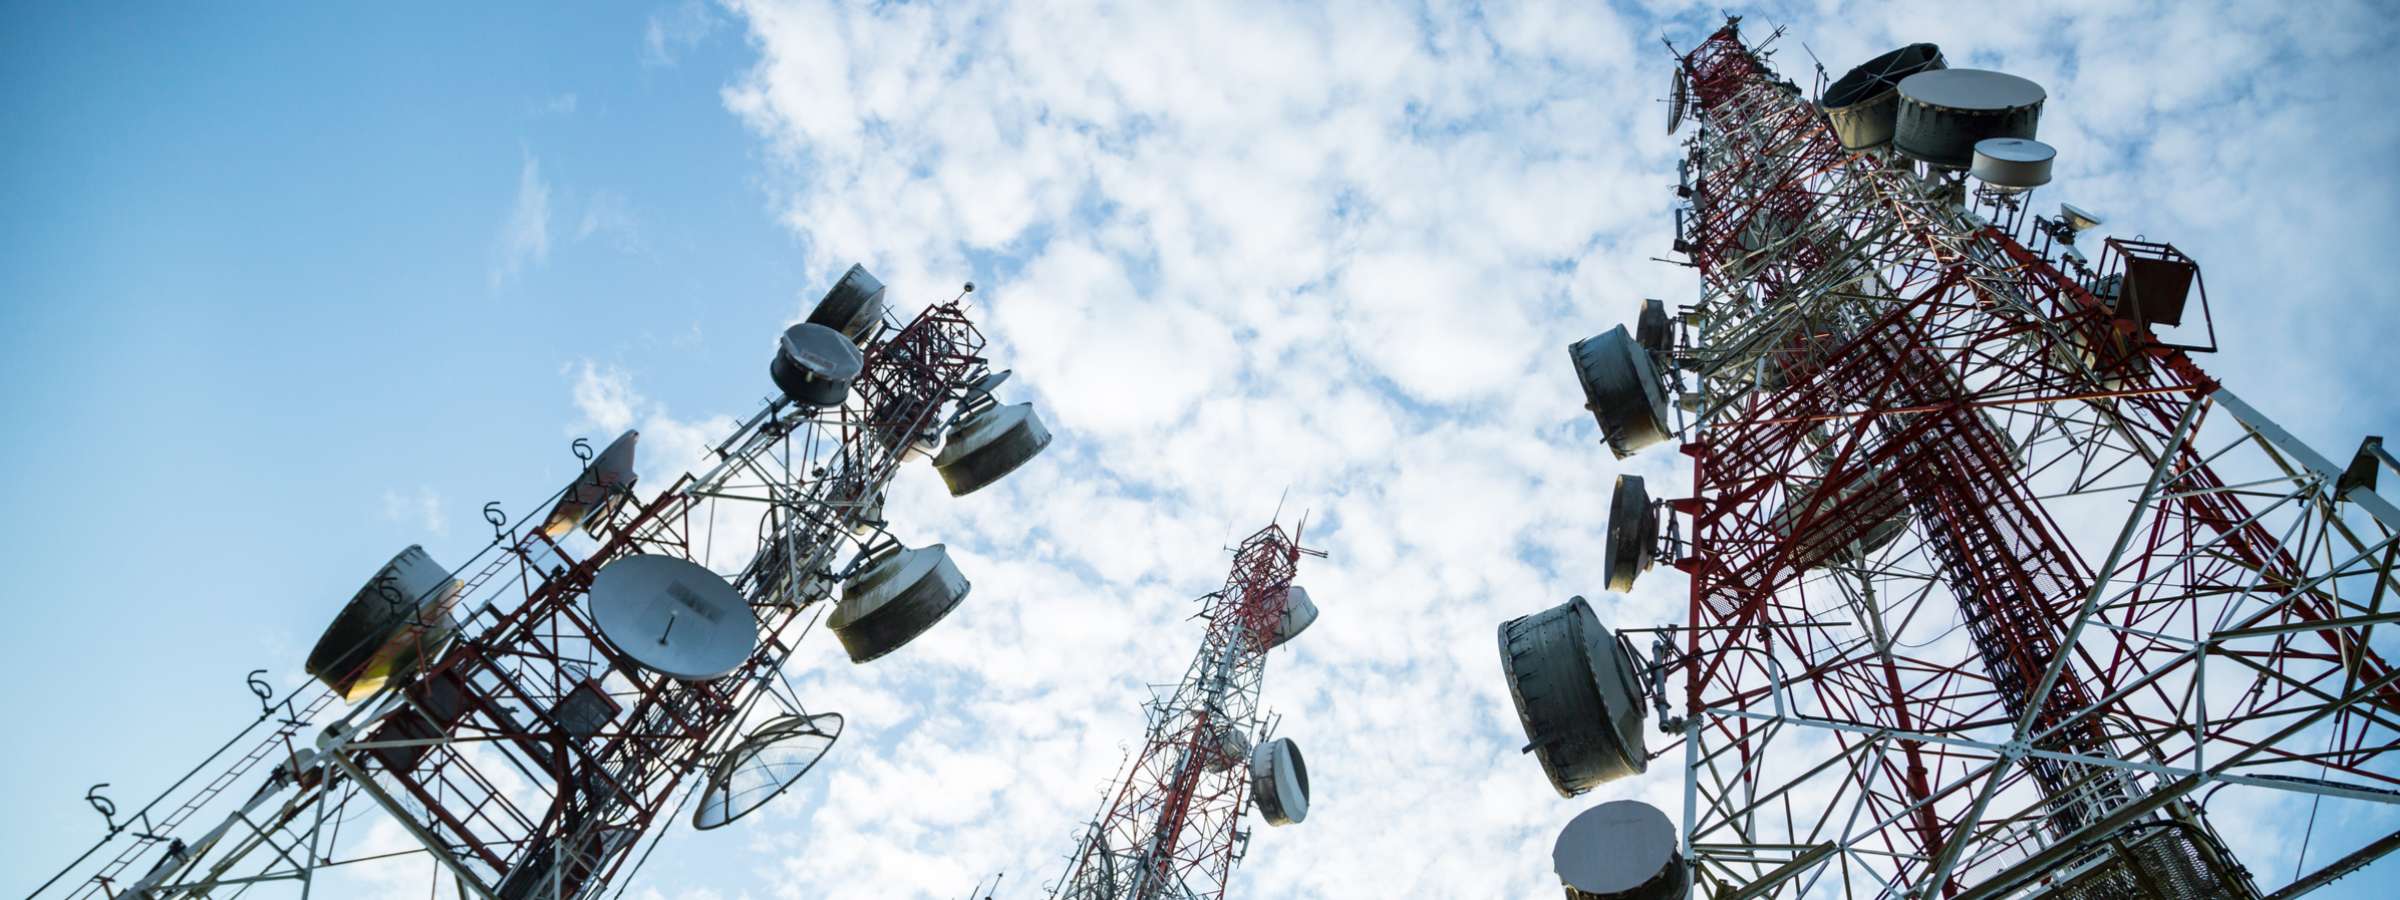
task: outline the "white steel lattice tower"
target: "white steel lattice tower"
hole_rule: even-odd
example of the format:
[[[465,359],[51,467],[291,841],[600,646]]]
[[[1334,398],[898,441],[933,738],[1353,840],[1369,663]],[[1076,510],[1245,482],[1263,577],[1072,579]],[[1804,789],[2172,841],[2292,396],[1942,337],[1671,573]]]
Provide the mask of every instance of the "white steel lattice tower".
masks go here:
[[[1028,405],[997,404],[981,336],[958,299],[903,317],[886,309],[883,285],[855,265],[807,320],[784,333],[768,373],[781,392],[713,448],[706,471],[683,476],[645,501],[634,493],[633,431],[595,455],[578,441],[584,472],[543,506],[548,514],[510,519],[487,505],[495,539],[455,573],[414,546],[393,559],[346,606],[308,660],[314,682],[276,698],[254,677],[265,711],[151,803],[122,815],[103,795],[89,795],[108,821],[107,837],[34,891],[37,898],[338,896],[346,891],[336,869],[426,859],[438,865],[437,895],[504,900],[592,898],[623,887],[671,818],[689,804],[695,828],[721,827],[775,797],[816,763],[842,731],[839,714],[803,710],[779,672],[819,613],[856,663],[888,654],[929,628],[964,599],[969,586],[940,546],[902,547],[881,516],[886,487],[908,460],[929,457],[955,496],[989,485],[1043,449],[1050,437]],[[402,848],[368,844],[376,820],[396,822],[406,834]],[[717,556],[740,560],[729,579],[708,568]]]
[[[1269,824],[1288,825],[1304,819],[1308,808],[1308,778],[1299,750],[1288,738],[1273,738],[1259,707],[1267,652],[1307,628],[1317,613],[1305,590],[1292,584],[1302,555],[1324,555],[1302,547],[1275,524],[1241,541],[1224,588],[1203,597],[1205,629],[1202,645],[1181,683],[1146,707],[1148,723],[1144,746],[1103,801],[1099,816],[1082,828],[1070,867],[1052,891],[1058,900],[1181,900],[1223,897],[1231,871],[1246,849],[1249,834],[1238,828],[1246,794]]]

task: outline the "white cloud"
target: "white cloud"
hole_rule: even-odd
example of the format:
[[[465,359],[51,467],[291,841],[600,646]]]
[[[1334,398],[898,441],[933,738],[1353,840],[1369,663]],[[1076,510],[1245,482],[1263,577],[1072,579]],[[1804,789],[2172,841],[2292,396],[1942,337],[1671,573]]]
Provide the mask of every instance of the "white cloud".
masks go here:
[[[636,391],[631,373],[617,367],[582,360],[566,368],[572,374],[571,397],[581,419],[568,429],[571,436],[587,438],[597,450],[628,429],[638,431],[636,470],[642,486],[654,494],[681,474],[701,470],[710,450],[735,424],[726,414],[682,419],[670,416],[665,408]]]
[[[695,48],[723,23],[718,16],[699,0],[684,0],[676,5],[652,13],[645,23],[641,61],[646,67],[661,68],[674,66],[684,54]]]
[[[1049,453],[995,488],[953,501],[917,466],[902,474],[888,511],[910,542],[946,541],[976,586],[960,612],[899,655],[857,668],[823,645],[793,667],[805,698],[851,715],[852,730],[808,784],[746,827],[760,871],[723,877],[780,896],[948,896],[999,870],[1026,896],[1058,875],[1074,831],[1140,731],[1144,684],[1175,679],[1198,640],[1187,600],[1220,582],[1227,537],[1257,527],[1284,487],[1331,558],[1302,566],[1325,618],[1271,662],[1265,701],[1309,750],[1317,812],[1295,829],[1258,829],[1231,893],[1246,896],[1556,896],[1547,854],[1558,825],[1598,798],[1633,795],[1679,810],[1673,765],[1579,801],[1560,801],[1525,757],[1492,644],[1496,624],[1584,592],[1614,624],[1680,621],[1683,581],[1663,571],[1626,596],[1599,590],[1600,512],[1617,471],[1644,473],[1670,494],[1688,462],[1661,450],[1619,465],[1598,444],[1564,360],[1566,343],[1630,318],[1640,296],[1691,297],[1690,273],[1646,259],[1667,252],[1676,142],[1662,133],[1663,27],[1687,45],[1716,23],[1706,9],[1669,23],[1566,2],[1418,12],[1378,5],[842,4],[735,2],[759,63],[723,97],[767,147],[771,201],[825,278],[861,260],[912,307],[975,277],[978,321],[1060,434]],[[2045,134],[2062,147],[2060,193],[2143,214],[2141,226],[2247,250],[2257,229],[2231,210],[2285,210],[2274,191],[2327,193],[2249,144],[2322,145],[2339,118],[2283,115],[2275,104],[2321,105],[2299,86],[2350,83],[2284,73],[2271,88],[2214,59],[2351,64],[2376,41],[2312,37],[2361,17],[2283,20],[2246,10],[2227,28],[2152,3],[2017,7],[2005,22],[1894,6],[1789,23],[1835,69],[1906,40],[1942,40],[1956,63],[2011,68],[2053,85]],[[623,371],[583,367],[576,402],[593,424],[710,434],[636,395]],[[2349,167],[2337,205],[2390,234],[2391,177],[2365,161],[2392,153],[2392,128],[2375,125],[2332,155]],[[2141,21],[2163,21],[2196,52],[2165,59],[2122,46]],[[2256,289],[2282,268],[2229,255],[2209,279]],[[2178,184],[2213,165],[2269,169],[2262,185]],[[2390,296],[2350,274],[2299,275],[2326,296]],[[2308,297],[2232,314],[2253,322]]]
[[[490,275],[490,285],[495,288],[517,278],[525,271],[546,264],[550,248],[550,185],[543,179],[538,160],[528,151],[523,157],[514,202],[495,240],[495,262]]]
[[[609,190],[593,191],[586,199],[583,213],[575,230],[575,240],[579,242],[596,238],[604,239],[621,251],[633,251],[641,246],[639,224],[633,214],[630,203],[622,193]]]
[[[396,490],[386,490],[382,497],[383,516],[389,521],[405,524],[420,529],[434,538],[447,536],[448,521],[441,495],[429,486],[422,486],[412,493]]]
[[[1566,813],[1516,746],[1491,640],[1497,622],[1595,585],[1596,516],[1609,476],[1563,361],[1565,342],[1626,317],[1637,294],[1614,287],[1580,309],[1580,262],[1594,247],[1662,245],[1669,184],[1672,144],[1654,128],[1612,121],[1595,101],[1633,70],[1634,32],[1603,10],[1544,8],[1568,21],[1514,25],[1504,40],[1474,24],[1433,25],[1373,4],[1268,9],[1201,4],[840,8],[741,3],[761,63],[725,98],[765,139],[779,170],[770,190],[822,273],[862,260],[905,297],[972,275],[997,364],[1014,367],[1061,435],[1049,455],[986,493],[954,502],[908,474],[892,502],[893,519],[951,542],[977,584],[969,607],[889,664],[811,675],[812,696],[883,719],[827,775],[830,795],[807,812],[812,843],[862,866],[838,876],[784,864],[773,879],[794,896],[948,895],[990,871],[1047,884],[1125,748],[1140,741],[1142,684],[1178,678],[1199,637],[1188,600],[1223,579],[1225,540],[1260,526],[1285,487],[1333,559],[1302,566],[1325,619],[1272,662],[1265,700],[1308,751],[1320,806],[1302,827],[1259,830],[1234,892],[1248,895],[1535,894],[1547,876],[1547,833]],[[978,761],[1012,787],[960,798],[934,761]],[[1448,847],[1419,864],[1381,864],[1367,846]],[[1565,549],[1552,572],[1523,561],[1534,546]]]
[[[636,405],[641,400],[633,391],[629,376],[621,370],[611,367],[601,367],[586,359],[573,367],[575,378],[572,390],[573,403],[584,420],[573,429],[580,432],[587,427],[610,433],[620,432],[632,426],[636,416]]]

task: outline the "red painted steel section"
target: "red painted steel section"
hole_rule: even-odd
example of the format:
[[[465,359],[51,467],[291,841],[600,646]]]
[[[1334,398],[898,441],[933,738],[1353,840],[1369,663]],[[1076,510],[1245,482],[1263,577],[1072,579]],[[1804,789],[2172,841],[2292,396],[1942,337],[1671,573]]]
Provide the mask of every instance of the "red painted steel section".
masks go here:
[[[1687,711],[1756,696],[1764,673],[1742,643],[1769,640],[1823,666],[1786,677],[1832,714],[1903,731],[1935,732],[2015,719],[2031,706],[2030,690],[2062,652],[2068,662],[2034,718],[2035,747],[2114,757],[2102,718],[2155,719],[2124,701],[2099,702],[2142,677],[2165,650],[2129,637],[2112,650],[2093,636],[2067,647],[2066,626],[2098,578],[2033,491],[1983,407],[2105,398],[2131,413],[2153,446],[2164,446],[2187,404],[2217,387],[2182,351],[2118,318],[2080,283],[1996,228],[1974,237],[2025,276],[2014,287],[2036,301],[2038,318],[2001,313],[1954,246],[1914,236],[1905,209],[1860,209],[1831,201],[1829,180],[1866,178],[1883,162],[1841,150],[1820,112],[1782,86],[1729,25],[1680,58],[1700,121],[1751,150],[1703,171],[1693,191],[1689,257],[1715,292],[1772,307],[1801,305],[1850,250],[1824,235],[1913,246],[1912,259],[1889,285],[1861,278],[1858,290],[1890,291],[1870,321],[1805,318],[1770,340],[1769,381],[1688,437],[1697,497],[1674,506],[1690,517],[1691,555],[1676,565],[1690,575],[1689,620],[1693,625],[1782,626],[1769,631],[1694,628],[1684,639]],[[1835,651],[1820,645],[1793,593],[1827,554],[1896,515],[1906,515],[1955,599],[1975,650],[1970,660]],[[2216,592],[2259,575],[2288,590],[2306,571],[2188,446],[2178,445],[2168,501],[2184,527],[2161,520],[2137,538],[2124,567],[2136,581],[2200,541],[2222,539],[2239,559],[2187,562],[2188,580],[2159,594]],[[1951,841],[1969,797],[1933,794],[1935,775],[1956,776],[1981,758],[1908,740],[1897,765],[1860,769],[1855,779],[1881,815],[1918,805],[1885,839],[1891,852],[1932,859]],[[2066,835],[2138,789],[2117,771],[2034,758],[2030,777],[2049,802],[2049,833]],[[2353,633],[2334,647],[2358,656],[2362,682],[2390,671]],[[1745,744],[1749,723],[1717,719],[1707,726],[1725,743]],[[2303,597],[2300,618],[2317,622],[2339,615],[2330,600]],[[2094,392],[2085,364],[2102,371],[2106,390]],[[2377,703],[2399,710],[2400,691],[2384,690]],[[2175,615],[2165,600],[2152,617]]]
[[[1208,628],[1189,674],[1171,697],[1153,704],[1145,743],[1104,807],[1055,896],[1071,898],[1221,898],[1243,843],[1238,827],[1248,786],[1249,760],[1229,755],[1218,730],[1229,727],[1246,736],[1257,726],[1255,704],[1266,656],[1283,616],[1300,555],[1305,551],[1277,525],[1270,525],[1241,542],[1223,589],[1205,599]]]

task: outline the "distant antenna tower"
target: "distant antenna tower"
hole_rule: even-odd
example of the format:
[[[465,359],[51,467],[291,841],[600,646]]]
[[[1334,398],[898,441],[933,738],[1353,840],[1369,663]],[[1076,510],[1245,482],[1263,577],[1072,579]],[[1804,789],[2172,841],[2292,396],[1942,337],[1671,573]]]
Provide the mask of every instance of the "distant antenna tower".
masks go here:
[[[1305,819],[1310,795],[1306,768],[1297,746],[1289,738],[1276,738],[1259,708],[1267,651],[1293,638],[1313,622],[1318,612],[1304,589],[1293,584],[1300,556],[1324,556],[1272,524],[1241,541],[1224,587],[1201,598],[1207,626],[1199,653],[1174,692],[1147,704],[1147,741],[1120,782],[1104,799],[1098,816],[1082,828],[1068,871],[1053,888],[1053,900],[1182,900],[1223,897],[1232,869],[1247,848],[1249,833],[1238,829],[1245,793],[1268,824],[1289,825]]]
[[[633,850],[689,804],[695,828],[725,826],[780,794],[816,764],[842,732],[841,715],[806,711],[782,684],[779,671],[819,612],[855,662],[882,657],[931,627],[966,597],[969,585],[939,544],[906,549],[889,534],[881,512],[887,485],[908,459],[929,458],[955,496],[987,486],[1042,450],[1051,438],[1028,404],[1000,406],[979,333],[955,300],[903,319],[886,311],[883,285],[854,265],[804,322],[784,332],[768,371],[780,393],[712,449],[713,465],[644,501],[633,495],[635,432],[595,455],[578,440],[585,468],[540,517],[510,519],[489,505],[494,541],[455,573],[413,546],[384,566],[340,612],[307,659],[314,682],[278,698],[254,675],[263,713],[149,804],[123,814],[98,786],[86,796],[108,822],[105,838],[34,892],[36,897],[141,898],[344,894],[328,870],[411,858],[438,861],[437,893],[489,900],[591,899],[636,871],[649,852]],[[759,548],[728,580],[708,568],[715,540]],[[384,813],[405,832],[406,851],[369,843],[368,811]]]
[[[2075,207],[2023,221],[2055,155],[2034,136],[2045,92],[2010,74],[1949,68],[1933,44],[1908,45],[1851,70],[1814,103],[1741,38],[1737,17],[1675,61],[1668,127],[1697,122],[1682,168],[1676,246],[1700,275],[1700,300],[1673,315],[1651,299],[1635,321],[1570,348],[1591,409],[1618,458],[1673,440],[1691,465],[1691,496],[1653,501],[1641,477],[1618,478],[1604,556],[1608,588],[1624,591],[1656,563],[1688,578],[1687,616],[1639,647],[1583,598],[1500,627],[1503,667],[1533,755],[1563,796],[1663,764],[1682,769],[1679,817],[1624,799],[1576,815],[1558,836],[1554,858],[1568,897],[2242,898],[2299,896],[2400,847],[2400,833],[2305,854],[2311,867],[2266,895],[2236,853],[2262,845],[2220,836],[2209,812],[2228,792],[2260,795],[2251,809],[2310,810],[2306,818],[2244,827],[2302,844],[2400,801],[2400,673],[2391,666],[2400,512],[2374,489],[2377,469],[2395,466],[2374,438],[2345,466],[2309,447],[2200,369],[2189,354],[2215,348],[2199,267],[2170,244],[2110,238],[2095,267],[2073,242],[2099,218]],[[1644,739],[1655,708],[1663,746]]]

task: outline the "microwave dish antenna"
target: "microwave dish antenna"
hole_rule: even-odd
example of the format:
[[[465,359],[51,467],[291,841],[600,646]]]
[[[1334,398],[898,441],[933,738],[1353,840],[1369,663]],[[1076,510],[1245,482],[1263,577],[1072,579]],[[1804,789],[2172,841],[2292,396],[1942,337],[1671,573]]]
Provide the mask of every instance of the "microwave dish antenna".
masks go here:
[[[860,265],[854,263],[813,309],[805,322],[830,328],[857,344],[864,344],[872,339],[885,311],[885,286]]]
[[[1679,68],[1673,71],[1668,101],[1668,113],[1667,134],[1673,134],[1678,130],[1687,113],[1688,107],[1688,80],[1684,71]]]
[[[787,791],[813,768],[842,734],[845,719],[838,713],[788,715],[769,720],[744,737],[711,771],[691,820],[693,827],[700,830],[719,828],[742,818]]]
[[[777,352],[771,363],[770,376],[778,388],[793,401],[808,407],[828,408],[840,406],[848,396],[851,383],[863,370],[864,357],[852,341],[830,327],[811,323],[801,323],[786,330],[779,340]]]
[[[613,441],[590,462],[555,504],[545,518],[541,531],[553,540],[563,537],[579,524],[596,537],[598,526],[611,518],[624,502],[637,480],[634,469],[639,431],[630,429]]]
[[[2063,201],[2060,206],[2060,216],[2070,229],[2079,233],[2105,224],[2105,219],[2099,215]]]
[[[703,681],[722,677],[740,666],[757,647],[757,620],[740,594],[724,579],[695,562],[659,554],[640,554],[621,558],[600,568],[587,595],[592,617],[602,636],[640,666],[685,681]]]

